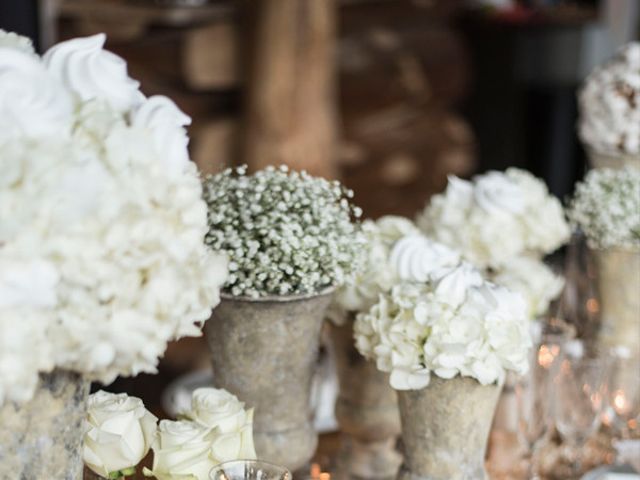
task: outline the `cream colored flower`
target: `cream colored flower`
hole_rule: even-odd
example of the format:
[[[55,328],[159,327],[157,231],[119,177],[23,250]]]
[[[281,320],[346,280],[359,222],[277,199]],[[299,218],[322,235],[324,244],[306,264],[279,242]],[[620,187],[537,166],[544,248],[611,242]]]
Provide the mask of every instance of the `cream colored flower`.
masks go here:
[[[154,457],[152,470],[145,469],[145,475],[154,477],[160,480],[208,480],[208,475],[214,466],[220,463],[213,455],[212,446],[217,438],[215,430],[203,426],[196,422],[188,421],[177,421],[161,420],[156,440],[153,446]]]
[[[506,370],[514,370],[520,373],[527,371],[528,350],[531,345],[525,306],[521,296],[483,280],[480,273],[467,264],[461,264],[427,283],[403,283],[393,288],[390,293],[381,295],[379,302],[366,313],[358,315],[354,328],[357,349],[366,357],[376,361],[378,369],[390,373],[391,387],[400,390],[420,389],[428,386],[432,374],[447,379],[460,375],[474,378],[484,385],[503,381]]]
[[[135,397],[130,397],[125,394],[114,394],[100,391],[88,397],[87,432],[84,437],[83,452],[83,459],[88,468],[104,478],[109,478],[110,473],[134,469],[147,454],[155,437],[157,418],[146,410],[141,400]]]
[[[564,278],[556,274],[540,260],[528,257],[519,257],[511,260],[491,274],[491,278],[496,284],[504,286],[510,290],[521,294],[527,303],[529,318],[534,319],[547,313],[550,303],[560,295],[565,283]]]
[[[459,251],[466,259],[481,269],[498,266],[513,258],[524,255],[541,256],[552,252],[567,241],[570,233],[561,204],[558,199],[550,195],[544,183],[526,171],[510,167],[506,172],[491,172],[475,177],[472,182],[450,177],[448,187],[443,194],[435,195],[419,217],[417,223],[424,232],[435,240]]]

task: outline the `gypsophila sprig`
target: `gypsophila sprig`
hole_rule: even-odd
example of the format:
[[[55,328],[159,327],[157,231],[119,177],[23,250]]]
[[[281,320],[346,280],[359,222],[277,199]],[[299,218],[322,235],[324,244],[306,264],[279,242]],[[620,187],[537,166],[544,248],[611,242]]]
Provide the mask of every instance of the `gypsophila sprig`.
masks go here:
[[[314,293],[329,287],[342,285],[361,264],[360,253],[364,241],[357,225],[351,219],[360,217],[362,211],[350,203],[353,193],[338,182],[313,177],[305,172],[290,171],[286,166],[269,167],[252,175],[247,175],[247,168],[243,166],[235,169],[229,169],[205,180],[204,196],[209,208],[209,231],[205,240],[212,249],[226,252],[230,259],[230,272],[225,289],[235,296],[251,296],[305,294]]]
[[[579,227],[586,235],[589,246],[593,248],[627,248],[636,249],[640,248],[640,171],[629,167],[623,170],[603,169],[591,170],[582,182],[576,186],[576,190],[568,211],[568,215],[574,227]]]

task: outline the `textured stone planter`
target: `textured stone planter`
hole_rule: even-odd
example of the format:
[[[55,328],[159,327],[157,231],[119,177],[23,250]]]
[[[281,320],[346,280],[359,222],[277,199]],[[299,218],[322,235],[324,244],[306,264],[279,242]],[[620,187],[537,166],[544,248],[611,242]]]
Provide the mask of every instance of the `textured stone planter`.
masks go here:
[[[353,316],[350,316],[342,327],[331,324],[331,335],[335,353],[340,390],[336,405],[336,417],[343,435],[338,462],[338,473],[341,478],[356,477],[374,479],[395,478],[401,462],[401,456],[396,450],[395,445],[401,430],[396,392],[390,387],[388,374],[379,371],[373,363],[365,359],[355,348],[353,336]]]
[[[592,168],[607,168],[620,169],[629,166],[637,168],[640,168],[640,155],[633,155],[611,152],[600,152],[587,148],[588,159],[589,163]]]
[[[326,309],[330,302],[332,290],[313,296],[250,298],[223,295],[222,301],[206,324],[205,331],[211,354],[215,387],[226,389],[236,395],[250,407],[255,408],[254,427],[254,439],[258,458],[285,466],[293,472],[306,465],[313,455],[317,445],[317,434],[313,428],[310,407],[311,382],[316,366],[320,333]]]
[[[0,410],[0,479],[31,480],[39,479],[54,480],[82,480],[83,467],[81,445],[84,432],[83,424],[86,414],[86,403],[90,384],[78,374],[56,370],[51,373],[42,375],[33,400],[21,405],[7,403]]]
[[[624,250],[592,250],[597,272],[597,286],[600,308],[600,330],[598,335],[599,341],[604,347],[609,347],[622,345],[631,349],[634,354],[640,355],[640,251]]]
[[[404,461],[397,479],[406,480],[477,480],[488,479],[484,466],[487,443],[494,412],[501,390],[501,385],[483,386],[472,378],[459,377],[449,380],[442,379],[434,375],[428,387],[418,391],[399,391],[398,395],[402,427],[402,440],[404,448]]]

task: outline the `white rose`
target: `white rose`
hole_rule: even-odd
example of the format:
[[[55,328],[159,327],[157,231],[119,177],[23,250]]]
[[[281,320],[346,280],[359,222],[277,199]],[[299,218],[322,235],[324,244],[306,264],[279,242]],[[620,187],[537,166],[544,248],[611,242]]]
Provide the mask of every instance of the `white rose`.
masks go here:
[[[492,171],[477,178],[474,190],[474,197],[479,206],[489,214],[518,214],[523,212],[526,207],[526,202],[524,194],[520,186],[513,182],[513,180],[501,172]]]
[[[164,96],[153,96],[146,100],[132,115],[132,126],[142,128],[150,132],[152,141],[158,155],[162,159],[170,174],[177,174],[183,171],[185,165],[189,160],[188,144],[190,140],[184,127],[191,124],[191,118],[182,112],[171,99]]]
[[[519,257],[509,261],[492,275],[492,280],[496,283],[506,287],[515,292],[521,293],[527,303],[529,317],[533,319],[548,312],[550,303],[559,296],[564,286],[564,278],[556,274],[540,260],[528,257]]]
[[[145,476],[153,476],[159,480],[208,480],[208,476],[213,467],[220,463],[212,454],[212,446],[216,438],[215,430],[203,426],[198,423],[190,421],[174,421],[162,420],[159,425],[156,441],[153,446],[154,456],[152,470],[144,469]]]
[[[130,111],[144,100],[144,96],[139,90],[139,82],[130,78],[127,72],[127,63],[120,57],[103,49],[106,37],[103,33],[93,36],[69,40],[58,44],[49,49],[42,58],[48,70],[63,83],[69,90],[75,94],[79,102],[86,102],[92,100],[102,100],[106,102],[115,110],[122,113]]]
[[[433,241],[419,234],[413,234],[405,237],[396,242],[391,252],[390,258],[390,262],[395,272],[401,280],[420,282],[427,282],[443,268],[455,266],[460,262],[460,255],[456,252],[443,245]]]
[[[192,400],[191,411],[187,413],[189,418],[207,427],[214,428],[218,428],[220,432],[225,433],[234,432],[238,430],[248,423],[249,414],[244,409],[244,403],[240,402],[236,396],[223,389],[207,388],[200,388],[193,391]]]
[[[243,403],[235,396],[223,389],[207,388],[199,388],[193,392],[191,410],[185,415],[192,420],[206,427],[216,429],[217,436],[212,447],[214,457],[221,461],[237,459],[252,459],[256,457],[253,439],[253,409],[245,411]]]
[[[136,467],[148,452],[155,435],[157,418],[146,410],[141,400],[134,397],[129,397],[125,394],[115,394],[99,391],[89,397],[88,405],[87,424],[88,430],[84,437],[83,458],[86,465],[97,474],[108,479],[110,473],[128,470]]]
[[[29,138],[63,136],[69,133],[72,123],[72,104],[69,94],[58,80],[48,73],[37,57],[18,49],[0,46],[0,143],[7,140],[24,136]]]

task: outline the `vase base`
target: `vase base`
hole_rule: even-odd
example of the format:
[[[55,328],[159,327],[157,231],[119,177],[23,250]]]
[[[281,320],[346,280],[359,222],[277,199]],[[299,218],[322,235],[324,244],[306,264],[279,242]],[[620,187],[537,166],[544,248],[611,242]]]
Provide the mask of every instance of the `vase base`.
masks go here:
[[[361,479],[390,480],[395,478],[403,458],[395,448],[396,438],[391,438],[377,442],[362,442],[353,437],[346,435],[342,439],[341,449],[337,462],[337,478],[342,479]]]
[[[445,476],[439,475],[436,476],[427,474],[419,474],[409,471],[403,465],[400,470],[396,478],[398,480],[490,480],[487,472],[483,469],[475,474],[455,473],[450,473]]]

